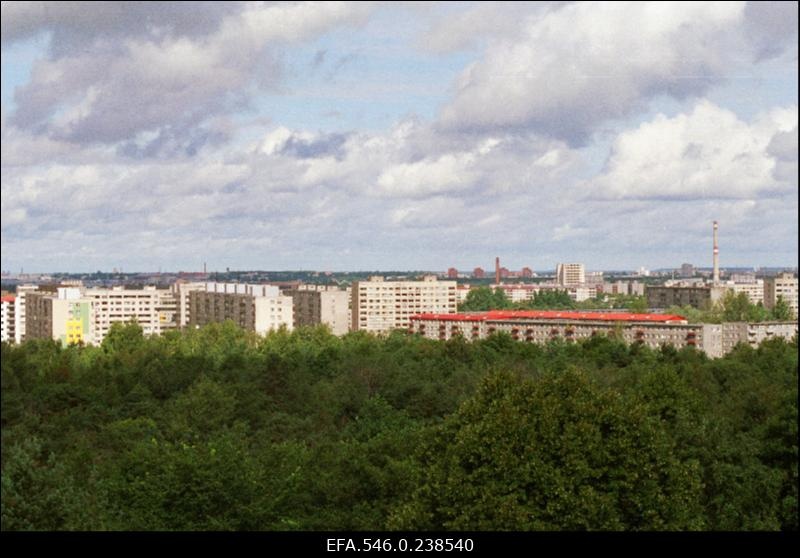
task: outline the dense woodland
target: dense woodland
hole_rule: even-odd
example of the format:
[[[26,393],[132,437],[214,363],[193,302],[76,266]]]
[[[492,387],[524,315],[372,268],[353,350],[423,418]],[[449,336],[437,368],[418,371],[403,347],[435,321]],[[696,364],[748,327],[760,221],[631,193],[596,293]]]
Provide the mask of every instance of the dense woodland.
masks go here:
[[[2,345],[2,530],[686,530],[798,530],[797,341],[772,340],[755,349],[742,345],[724,358],[712,360],[691,348],[651,350],[600,336],[576,345],[557,341],[545,346],[516,342],[502,334],[471,343],[458,338],[442,343],[399,332],[381,338],[357,332],[336,338],[323,327],[255,336],[228,323],[146,339],[136,325],[115,326],[100,347],[62,347],[53,341],[31,341],[18,346]]]

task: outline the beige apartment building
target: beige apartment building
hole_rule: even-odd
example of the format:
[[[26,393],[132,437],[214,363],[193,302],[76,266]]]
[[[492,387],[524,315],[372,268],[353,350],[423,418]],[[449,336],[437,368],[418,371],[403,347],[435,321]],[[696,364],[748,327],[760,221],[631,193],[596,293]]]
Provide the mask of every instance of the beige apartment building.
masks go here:
[[[303,285],[300,289],[285,291],[293,300],[294,322],[295,326],[311,326],[319,324],[326,324],[334,335],[344,335],[349,331],[351,319],[350,306],[350,291],[336,288],[326,288],[314,289],[308,288],[316,286]]]
[[[752,281],[744,282],[740,282],[736,281],[729,283],[729,288],[738,295],[740,293],[745,293],[749,300],[753,304],[764,303],[764,283],[762,279],[753,279]]]
[[[224,283],[207,283],[205,291],[196,290],[189,293],[190,306],[189,311],[189,327],[200,327],[210,323],[231,320],[241,328],[261,334],[284,327],[292,331],[294,326],[292,297],[281,295],[278,287],[273,285],[255,285]]]
[[[383,277],[374,276],[367,281],[355,282],[352,286],[352,316],[351,327],[353,331],[366,331],[376,333],[385,333],[398,328],[405,329],[409,327],[411,315],[428,312],[442,314],[456,313],[457,308],[456,281],[440,281],[434,276],[427,276],[421,281],[385,281]]]
[[[145,335],[160,335],[166,331],[177,327],[178,304],[174,292],[169,289],[158,289],[153,286],[147,286],[142,289],[130,289],[122,287],[114,287],[110,289],[85,289],[82,295],[92,303],[92,321],[95,343],[101,344],[113,323],[127,323],[133,321],[139,324]]]
[[[795,318],[798,316],[798,279],[793,273],[783,272],[777,276],[764,279],[764,304],[766,308],[773,309],[780,295],[791,309]]]
[[[16,290],[14,314],[14,341],[19,344],[26,339],[26,302],[28,293],[35,292],[39,289],[38,285],[18,285]]]
[[[584,265],[579,263],[558,263],[556,270],[556,282],[562,286],[575,286],[582,285],[586,282]]]

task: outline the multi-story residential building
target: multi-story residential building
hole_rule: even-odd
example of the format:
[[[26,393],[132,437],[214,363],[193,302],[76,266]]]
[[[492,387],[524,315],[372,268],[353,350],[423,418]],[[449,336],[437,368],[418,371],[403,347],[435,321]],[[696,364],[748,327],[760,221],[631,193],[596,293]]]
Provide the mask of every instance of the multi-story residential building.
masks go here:
[[[656,349],[665,344],[677,347],[691,346],[704,351],[711,357],[719,357],[731,350],[737,343],[746,343],[755,346],[765,338],[780,337],[790,340],[798,331],[797,322],[759,323],[689,324],[682,316],[658,314],[640,314],[617,312],[533,311],[492,311],[488,312],[449,314],[423,314],[412,316],[409,331],[432,339],[447,340],[455,336],[462,336],[468,339],[483,339],[496,332],[506,332],[515,340],[539,343],[560,339],[566,342],[573,342],[599,335],[613,336],[628,343],[640,343]]]
[[[474,278],[481,279],[485,278],[485,273],[484,269],[480,267],[475,267],[472,274]]]
[[[344,335],[349,331],[351,319],[350,308],[350,293],[346,290],[340,290],[336,288],[320,290],[299,289],[286,291],[287,295],[291,297],[293,302],[294,322],[295,326],[308,326],[320,324],[327,324],[334,335]]]
[[[762,279],[756,279],[754,277],[752,282],[739,282],[733,281],[728,283],[727,285],[735,294],[745,293],[752,304],[764,303],[764,283]]]
[[[699,286],[686,287],[678,286],[646,286],[645,291],[647,302],[649,308],[667,308],[673,306],[683,306],[687,305],[699,309],[707,309],[723,297],[726,287]]]
[[[190,282],[180,279],[172,285],[171,289],[176,300],[177,324],[178,328],[183,328],[187,327],[190,321],[190,309],[189,296],[192,291],[206,291],[207,282]]]
[[[682,263],[680,271],[680,276],[686,278],[693,277],[695,273],[695,269],[693,265],[689,263]]]
[[[352,315],[351,328],[355,331],[365,331],[377,333],[385,333],[397,328],[408,329],[410,316],[421,313],[430,312],[442,314],[455,313],[457,308],[456,281],[438,281],[436,276],[427,276],[421,281],[385,281],[383,277],[375,276],[366,281],[352,283]]]
[[[576,286],[584,284],[586,282],[584,265],[579,263],[558,263],[556,270],[556,282],[562,286]]]
[[[793,274],[788,272],[784,272],[774,277],[769,277],[764,279],[764,306],[770,309],[774,308],[780,295],[791,310],[794,317],[798,317],[798,278]]]
[[[39,290],[38,285],[18,285],[16,289],[14,316],[14,328],[15,342],[20,343],[25,340],[26,334],[26,304],[27,294]]]
[[[15,321],[14,317],[15,311],[15,295],[3,295],[1,299],[0,322],[0,341],[11,343],[15,342]]]
[[[199,327],[210,323],[231,320],[240,327],[261,334],[284,327],[291,330],[294,326],[292,297],[281,295],[278,287],[274,285],[256,285],[225,283],[208,283],[205,291],[192,291],[189,295],[190,299],[189,322],[190,327]]]
[[[53,292],[48,290],[39,292],[31,291],[27,293],[26,312],[26,326],[25,339],[52,339],[61,341],[63,345],[78,343],[99,343],[94,334],[92,320],[92,301],[81,296],[80,288],[62,287]]]
[[[114,287],[110,289],[85,289],[82,295],[92,303],[92,318],[95,343],[101,344],[113,323],[125,323],[133,321],[141,325],[144,335],[159,335],[168,330],[178,328],[178,301],[174,291],[169,289],[158,289],[152,286],[147,286],[142,289],[127,289],[123,287]]]

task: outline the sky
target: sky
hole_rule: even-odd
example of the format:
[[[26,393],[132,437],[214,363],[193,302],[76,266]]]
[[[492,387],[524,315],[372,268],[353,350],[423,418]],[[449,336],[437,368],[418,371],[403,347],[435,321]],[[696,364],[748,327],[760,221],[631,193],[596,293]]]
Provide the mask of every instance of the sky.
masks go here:
[[[711,266],[712,220],[719,220],[720,266],[798,266],[798,7],[796,2],[606,2],[377,3],[361,2],[2,2],[2,269],[11,272],[156,271],[243,270],[429,270],[493,268],[495,255],[507,268],[552,271],[559,262],[583,262],[589,270]]]

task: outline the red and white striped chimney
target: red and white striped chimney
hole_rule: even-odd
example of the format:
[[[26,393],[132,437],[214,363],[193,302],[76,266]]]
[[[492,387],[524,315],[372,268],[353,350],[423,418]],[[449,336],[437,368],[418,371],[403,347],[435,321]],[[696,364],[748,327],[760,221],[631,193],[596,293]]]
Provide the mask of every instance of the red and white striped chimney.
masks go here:
[[[715,286],[719,284],[719,258],[718,235],[718,223],[715,219],[713,222],[713,283]]]

